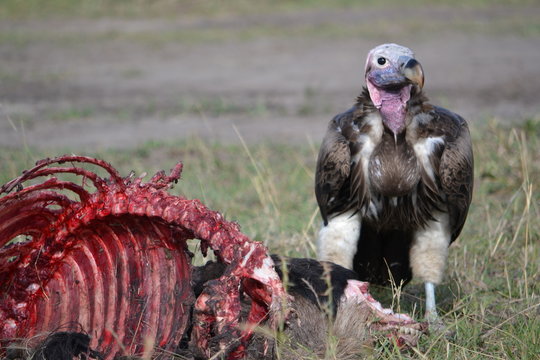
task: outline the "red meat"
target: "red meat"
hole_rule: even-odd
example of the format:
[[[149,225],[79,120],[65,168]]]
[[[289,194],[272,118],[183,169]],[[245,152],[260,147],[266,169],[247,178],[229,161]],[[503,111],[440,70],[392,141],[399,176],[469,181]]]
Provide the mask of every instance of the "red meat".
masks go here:
[[[30,338],[38,333],[83,328],[92,337],[91,346],[111,359],[118,354],[142,354],[155,346],[165,352],[174,350],[188,326],[190,308],[195,301],[191,285],[191,267],[186,245],[187,239],[200,239],[202,250],[212,249],[220,261],[227,264],[227,271],[215,284],[206,287],[196,305],[196,325],[204,319],[205,327],[195,326],[201,352],[210,354],[207,344],[208,336],[218,337],[221,348],[230,347],[231,339],[240,337],[242,342],[234,342],[235,357],[242,357],[242,345],[249,337],[251,331],[238,329],[240,305],[238,296],[241,282],[249,278],[256,286],[243,288],[246,293],[253,296],[251,320],[256,322],[266,317],[274,319],[280,312],[285,294],[281,282],[263,245],[249,240],[234,223],[228,222],[218,213],[208,209],[201,202],[170,195],[167,191],[180,177],[182,165],[178,164],[169,175],[159,171],[148,183],[132,176],[123,178],[107,162],[80,156],[64,156],[38,162],[36,166],[2,187],[0,193],[7,193],[0,200],[0,340],[5,344],[16,338]],[[75,174],[82,178],[81,185],[60,180],[53,176],[61,173]],[[80,164],[92,164],[107,171],[109,178],[102,178],[94,172],[82,168]],[[38,178],[42,180],[23,189],[22,184]]]

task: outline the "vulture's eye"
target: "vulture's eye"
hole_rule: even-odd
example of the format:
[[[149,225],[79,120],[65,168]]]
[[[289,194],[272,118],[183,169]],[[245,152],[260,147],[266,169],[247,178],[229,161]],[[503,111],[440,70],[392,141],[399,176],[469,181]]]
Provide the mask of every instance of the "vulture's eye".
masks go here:
[[[379,57],[377,60],[377,61],[379,65],[383,65],[386,64],[386,59],[383,57]]]

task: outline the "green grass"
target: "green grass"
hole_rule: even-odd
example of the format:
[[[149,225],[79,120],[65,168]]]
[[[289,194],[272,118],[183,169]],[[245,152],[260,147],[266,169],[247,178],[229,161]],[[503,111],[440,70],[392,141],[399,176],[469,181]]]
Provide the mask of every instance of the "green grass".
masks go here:
[[[0,18],[17,19],[40,18],[55,18],[61,16],[68,16],[88,18],[110,16],[131,18],[136,17],[182,17],[205,16],[221,17],[233,14],[245,14],[295,11],[313,8],[328,9],[378,7],[394,6],[403,3],[395,0],[369,0],[360,2],[353,0],[260,0],[255,2],[248,0],[155,0],[151,1],[143,0],[93,0],[89,1],[55,0],[44,1],[36,0],[3,0],[0,10]],[[420,7],[428,5],[439,5],[477,7],[485,7],[503,4],[515,6],[533,4],[535,0],[456,0],[452,1],[446,0],[431,1],[427,0],[414,0],[407,2],[407,6]]]
[[[425,337],[413,352],[399,355],[387,346],[375,349],[382,358],[454,359],[535,359],[540,348],[540,237],[538,180],[540,176],[540,121],[532,119],[512,129],[493,122],[473,129],[476,175],[476,187],[469,217],[461,237],[451,247],[446,280],[437,289],[441,311],[453,334],[449,338],[433,334]],[[238,221],[247,235],[266,244],[272,252],[298,257],[314,257],[314,237],[320,222],[313,192],[313,173],[317,151],[316,146],[307,144],[300,146],[266,143],[251,146],[210,144],[197,139],[166,143],[152,142],[133,150],[109,151],[87,154],[105,159],[127,175],[130,170],[151,174],[160,169],[170,169],[178,161],[184,161],[183,178],[172,192],[192,198],[199,198],[208,206],[223,213],[229,220]],[[71,149],[38,150],[29,148],[21,150],[0,148],[0,182],[4,183],[41,158],[75,150]],[[406,312],[422,314],[422,309],[414,307],[423,296],[422,285],[414,282],[405,288],[399,302],[393,305]],[[373,289],[375,297],[388,306],[392,304],[392,292],[388,289]]]
[[[229,1],[163,0],[150,1],[106,0],[81,1],[63,0],[2,0],[0,8],[0,19],[12,21],[14,26],[5,26],[0,33],[0,45],[25,46],[46,42],[63,47],[87,46],[88,42],[125,41],[156,47],[172,43],[192,44],[197,43],[216,43],[234,40],[253,40],[261,37],[338,38],[354,38],[359,37],[380,41],[390,38],[398,39],[405,34],[419,38],[452,32],[470,34],[510,34],[522,36],[538,36],[540,32],[538,11],[534,0],[499,1],[495,0],[453,1],[441,1],[415,0],[405,4],[396,0],[366,1],[341,0],[337,1],[313,0],[296,1],[292,0],[267,1],[233,0]],[[380,10],[371,17],[356,22],[346,21],[337,23],[331,15],[327,21],[319,16],[317,21],[310,23],[301,20],[275,23],[264,18],[245,21],[246,16],[274,15],[287,13],[336,11],[349,9],[370,11]],[[56,21],[72,21],[80,19],[107,19],[124,20],[143,19],[149,21],[157,19],[172,26],[136,30],[112,29],[84,26],[67,32],[62,27],[48,26]],[[440,10],[440,14],[427,15],[422,11],[412,11],[416,9]],[[175,26],[176,20],[185,20],[179,23],[190,26]],[[25,26],[34,22],[43,26]],[[482,16],[478,14],[478,10],[487,12]],[[198,26],[197,20],[204,20]],[[18,20],[26,21],[21,24]]]

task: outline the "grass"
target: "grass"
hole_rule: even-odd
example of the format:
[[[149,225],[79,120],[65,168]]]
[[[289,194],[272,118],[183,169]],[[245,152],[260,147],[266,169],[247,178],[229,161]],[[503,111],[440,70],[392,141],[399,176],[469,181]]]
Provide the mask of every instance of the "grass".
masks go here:
[[[398,354],[387,346],[377,349],[382,358],[459,359],[535,359],[540,348],[540,237],[538,180],[540,176],[540,121],[532,119],[511,129],[492,121],[473,129],[476,173],[476,187],[469,217],[460,239],[451,246],[447,276],[443,284],[437,289],[441,311],[454,336],[447,338],[434,334],[423,338],[418,348],[411,353]],[[172,192],[192,198],[199,198],[208,206],[223,213],[228,219],[239,222],[247,235],[266,244],[272,252],[297,257],[314,257],[314,237],[320,222],[313,193],[313,174],[317,150],[313,143],[300,146],[269,143],[254,145],[232,145],[210,144],[198,139],[166,143],[152,142],[133,150],[105,151],[88,155],[104,158],[126,174],[131,170],[151,174],[158,170],[171,168],[177,160],[185,163],[183,178]],[[73,151],[73,149],[53,149],[46,151],[27,148],[23,150],[0,149],[0,182],[4,183],[41,158]],[[403,290],[399,302],[393,304],[402,311],[421,314],[422,308],[415,308],[418,299],[423,299],[422,285],[414,282]],[[374,296],[388,306],[392,304],[392,291],[388,289],[374,289]]]
[[[333,39],[361,37],[378,41],[390,38],[398,39],[405,34],[418,38],[451,32],[467,34],[509,34],[532,37],[540,33],[539,19],[534,0],[497,1],[492,0],[458,1],[439,1],[415,0],[406,4],[393,0],[359,2],[350,0],[329,1],[321,0],[294,1],[290,0],[252,2],[247,0],[218,1],[170,0],[145,1],[107,0],[86,1],[54,0],[44,2],[37,0],[4,0],[0,9],[0,19],[12,21],[13,26],[5,26],[0,33],[0,45],[20,47],[47,42],[60,47],[85,47],[90,42],[101,43],[105,42],[126,41],[151,47],[158,47],[173,43],[184,44],[219,43],[234,40],[251,41],[262,36],[268,37],[329,38]],[[66,32],[63,27],[49,26],[59,19],[68,24],[80,19],[155,20],[163,25],[156,28],[117,28],[79,26]],[[361,17],[360,21],[335,21],[319,16],[315,22],[307,23],[301,20],[275,23],[275,15],[310,11],[318,12],[355,10],[360,16],[365,12],[376,11],[368,18]],[[413,9],[429,9],[434,12],[427,14]],[[478,11],[486,11],[481,17]]]
[[[44,2],[37,0],[3,0],[0,12],[0,18],[14,19],[53,18],[68,16],[83,18],[105,17],[109,16],[130,18],[143,17],[191,17],[195,16],[216,17],[221,17],[233,14],[246,14],[295,11],[313,8],[328,9],[379,7],[395,6],[402,3],[395,0],[369,0],[360,2],[352,0],[261,0],[255,3],[248,0],[231,0],[227,1],[213,0],[155,0],[151,1],[141,0],[99,0],[89,1],[51,0]],[[476,7],[485,7],[503,4],[513,6],[535,4],[535,0],[475,0],[471,1],[461,0],[450,1],[446,0],[431,1],[427,0],[414,0],[407,2],[408,6],[420,7],[427,5],[442,5]]]

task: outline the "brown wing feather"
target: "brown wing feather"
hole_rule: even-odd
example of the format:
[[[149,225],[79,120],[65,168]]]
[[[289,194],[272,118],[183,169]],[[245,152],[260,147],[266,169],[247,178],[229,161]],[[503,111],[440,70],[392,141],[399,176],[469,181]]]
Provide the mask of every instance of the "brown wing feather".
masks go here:
[[[442,191],[446,196],[446,201],[450,218],[450,223],[452,234],[452,242],[458,237],[463,227],[471,201],[473,188],[473,158],[472,147],[469,130],[467,124],[463,118],[442,108],[436,108],[435,110],[438,116],[443,120],[450,130],[446,137],[446,145],[441,157],[439,169],[439,173]]]
[[[367,190],[365,185],[366,183],[361,161],[353,161],[351,164],[351,171],[349,188],[350,190],[349,200],[357,209],[361,209],[366,203],[369,203],[368,198]],[[357,154],[362,150],[362,143],[354,142],[351,146],[351,153],[353,157]]]
[[[367,203],[369,203],[365,179],[360,164],[353,161],[354,156],[361,151],[363,144],[357,140],[360,133],[369,131],[369,125],[364,121],[369,113],[375,111],[366,89],[365,88],[363,94],[357,98],[357,102],[352,108],[334,117],[329,125],[320,150],[317,165],[315,184],[315,190],[316,196],[324,223],[327,224],[329,215],[346,211],[353,208],[359,209]]]
[[[332,203],[337,198],[344,183],[348,178],[350,171],[350,151],[348,142],[342,134],[339,126],[335,118],[330,124],[322,143],[318,158],[315,179],[315,192],[317,200],[323,220],[327,225],[329,209],[332,207]]]

